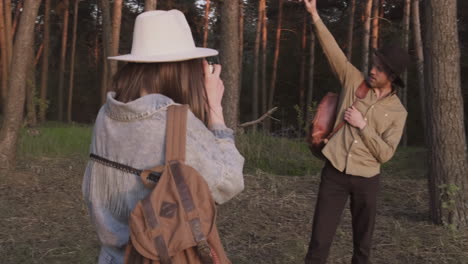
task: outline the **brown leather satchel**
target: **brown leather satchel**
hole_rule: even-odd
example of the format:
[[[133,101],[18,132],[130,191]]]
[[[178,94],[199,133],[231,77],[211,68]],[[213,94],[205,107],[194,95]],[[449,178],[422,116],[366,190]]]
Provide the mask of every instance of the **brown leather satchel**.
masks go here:
[[[154,187],[153,191],[144,199],[138,203],[132,212],[129,220],[130,232],[130,240],[126,249],[125,260],[126,264],[211,264],[230,264],[222,245],[219,236],[215,223],[216,213],[216,207],[207,184],[201,175],[193,168],[185,164],[187,106],[170,106],[168,110],[166,144],[166,165],[143,171],[140,176],[147,187]],[[156,186],[147,179],[149,174],[154,172],[162,174]]]
[[[310,149],[314,156],[318,157],[320,159],[325,160],[322,150],[326,144],[345,124],[344,120],[341,122],[333,129],[337,116],[338,99],[339,99],[338,94],[329,92],[322,99],[319,104],[316,114],[310,124],[309,133],[307,137],[307,141]],[[364,99],[366,96],[370,88],[364,80],[357,89],[355,93],[356,99],[353,103],[353,107],[355,105],[358,99]]]

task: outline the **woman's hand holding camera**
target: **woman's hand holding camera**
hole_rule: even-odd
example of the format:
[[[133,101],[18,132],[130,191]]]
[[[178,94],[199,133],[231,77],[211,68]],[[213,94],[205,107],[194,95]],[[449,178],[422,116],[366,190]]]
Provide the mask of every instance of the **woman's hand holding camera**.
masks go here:
[[[221,103],[224,92],[224,86],[223,82],[220,78],[221,69],[221,65],[217,64],[211,65],[205,60],[203,60],[204,71],[205,79],[205,87],[210,110],[209,112],[210,118],[210,126],[219,124],[224,125],[224,121],[222,105]]]

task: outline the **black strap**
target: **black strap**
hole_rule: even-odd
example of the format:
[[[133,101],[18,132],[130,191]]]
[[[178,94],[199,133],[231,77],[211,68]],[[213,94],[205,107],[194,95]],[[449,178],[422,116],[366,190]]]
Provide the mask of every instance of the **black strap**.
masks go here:
[[[138,176],[144,171],[139,169],[138,169],[113,161],[107,159],[92,153],[90,155],[90,159],[108,167],[114,168],[124,172],[134,174]],[[161,173],[157,172],[151,171],[146,179],[157,183],[161,177]]]

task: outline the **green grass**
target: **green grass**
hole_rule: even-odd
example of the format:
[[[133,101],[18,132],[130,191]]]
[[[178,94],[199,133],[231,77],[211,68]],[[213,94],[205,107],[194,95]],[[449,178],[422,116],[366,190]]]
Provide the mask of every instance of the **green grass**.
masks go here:
[[[318,171],[323,166],[323,162],[314,157],[311,153],[303,139],[290,139],[270,136],[264,133],[248,133],[237,136],[236,143],[240,152],[246,160],[245,166],[246,172],[251,172],[257,170],[279,175],[306,175]]]
[[[86,157],[89,151],[89,147],[91,142],[92,127],[88,125],[66,124],[50,122],[36,128],[26,128],[21,131],[21,133],[18,144],[18,155],[25,158],[40,157],[77,157],[75,156]]]

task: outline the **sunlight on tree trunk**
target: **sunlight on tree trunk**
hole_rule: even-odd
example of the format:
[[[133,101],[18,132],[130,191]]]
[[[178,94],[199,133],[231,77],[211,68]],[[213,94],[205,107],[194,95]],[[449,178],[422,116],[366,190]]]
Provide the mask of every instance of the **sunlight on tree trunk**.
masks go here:
[[[259,115],[258,106],[259,102],[258,97],[259,93],[258,89],[259,77],[259,55],[261,35],[262,23],[262,16],[263,12],[264,4],[263,4],[265,0],[259,0],[258,15],[256,30],[256,34],[254,48],[254,59],[253,72],[252,95],[252,118],[253,120],[257,119]],[[257,125],[253,125],[253,130],[256,130]]]
[[[65,66],[67,46],[68,32],[69,9],[69,0],[64,0],[65,10],[63,17],[62,32],[62,38],[61,47],[60,60],[59,73],[58,96],[58,120],[63,122],[63,113],[64,109],[63,105],[64,97],[63,92],[64,88],[65,70]]]
[[[205,19],[204,26],[203,43],[203,47],[207,47],[208,37],[209,27],[209,23],[210,5],[210,0],[206,0],[205,11]]]
[[[70,63],[70,71],[69,88],[68,92],[67,113],[67,122],[70,123],[72,122],[72,108],[73,88],[74,84],[75,62],[76,40],[77,35],[78,13],[78,5],[80,1],[81,0],[75,0],[74,7],[74,11],[73,15],[74,17],[73,26],[72,45]]]
[[[2,126],[0,132],[0,169],[12,169],[15,167],[17,142],[21,125],[23,120],[25,98],[26,78],[33,54],[25,51],[30,50],[30,46],[34,45],[34,29],[36,18],[41,1],[33,0],[26,0],[16,39],[12,58],[11,73],[8,84],[9,89]]]
[[[144,12],[145,11],[149,11],[158,9],[157,8],[157,0],[145,0]]]
[[[370,31],[370,27],[371,21],[370,17],[372,6],[372,0],[366,0],[364,8],[365,8],[364,17],[364,27],[363,31],[362,48],[362,64],[361,71],[366,75],[368,74],[369,62],[369,51]]]
[[[115,56],[119,55],[119,51],[120,35],[121,28],[122,6],[122,0],[114,0],[112,23],[112,46],[110,54],[110,56]],[[118,67],[118,61],[109,61],[111,70],[110,74],[111,80],[117,71]]]
[[[112,30],[110,14],[110,5],[108,0],[101,0],[100,3],[101,4],[102,16],[103,47],[102,56],[103,54],[103,67],[101,83],[101,104],[104,104],[106,100],[106,94],[110,87],[111,78],[110,73],[110,62],[107,58],[111,52],[112,48]]]
[[[349,6],[348,21],[347,40],[347,45],[346,52],[347,57],[351,62],[352,56],[353,43],[354,25],[354,20],[355,12],[356,0],[350,0]],[[315,38],[315,36],[313,32],[312,31],[311,36],[314,35]]]
[[[273,69],[271,79],[269,96],[268,109],[271,109],[273,106],[274,97],[276,88],[278,65],[280,50],[280,46],[283,16],[283,1],[285,0],[279,0],[279,5],[278,10],[279,10],[277,26],[276,30],[275,51],[274,50]]]
[[[268,98],[267,87],[267,73],[266,69],[267,55],[267,37],[268,31],[267,24],[268,22],[266,6],[266,0],[264,3],[264,8],[262,18],[262,27],[261,56],[261,113],[265,113],[267,110],[267,102]]]
[[[370,45],[372,49],[378,49],[379,37],[379,24],[380,16],[379,18],[380,10],[380,0],[373,0],[372,15],[372,22],[371,45]]]

